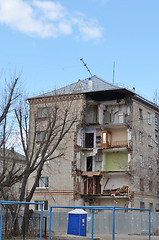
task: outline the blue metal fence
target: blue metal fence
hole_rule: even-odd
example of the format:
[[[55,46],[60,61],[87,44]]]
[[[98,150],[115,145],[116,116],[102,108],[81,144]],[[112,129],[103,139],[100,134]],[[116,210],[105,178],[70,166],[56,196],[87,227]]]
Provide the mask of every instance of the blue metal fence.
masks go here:
[[[115,212],[118,211],[124,210],[125,211],[148,211],[149,213],[148,217],[149,219],[149,240],[151,240],[151,210],[149,209],[131,208],[118,207],[112,206],[50,206],[49,223],[49,240],[51,240],[51,232],[52,214],[52,209],[54,208],[76,209],[90,209],[92,212],[92,240],[94,239],[94,210],[112,210],[112,240],[115,240]]]
[[[43,203],[31,202],[25,202],[9,201],[0,201],[0,207],[1,205],[0,210],[1,208],[0,217],[0,240],[2,240],[2,222],[3,210],[3,206],[6,205],[12,204],[13,205],[27,205],[25,204],[32,205],[41,205],[41,213],[40,228],[40,240],[42,239],[42,232],[43,216]]]

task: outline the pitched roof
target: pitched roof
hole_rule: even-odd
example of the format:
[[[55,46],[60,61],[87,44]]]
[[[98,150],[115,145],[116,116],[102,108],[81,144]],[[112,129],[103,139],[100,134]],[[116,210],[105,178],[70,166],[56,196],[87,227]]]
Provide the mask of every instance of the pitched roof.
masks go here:
[[[26,160],[25,156],[15,151],[13,150],[15,149],[5,149],[5,157],[11,159],[23,161],[27,161]],[[4,149],[0,148],[0,157],[1,159],[4,155],[3,150]]]
[[[41,95],[39,95],[33,98],[45,97],[49,97],[50,96],[67,94],[92,92],[106,90],[120,89],[121,88],[104,80],[95,75],[93,77],[87,78],[83,80],[77,80],[79,81],[72,84],[66,86],[58,89],[56,90],[50,91]]]

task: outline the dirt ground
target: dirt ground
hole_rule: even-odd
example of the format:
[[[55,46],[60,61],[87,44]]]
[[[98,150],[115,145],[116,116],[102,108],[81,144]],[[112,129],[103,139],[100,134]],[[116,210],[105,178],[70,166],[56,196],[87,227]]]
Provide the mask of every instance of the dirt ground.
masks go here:
[[[91,240],[92,238],[92,236],[90,234],[85,237],[76,236],[70,235],[56,235],[52,236],[51,240],[85,240],[83,239],[87,240]],[[132,235],[120,234],[116,234],[115,236],[115,240],[149,240],[149,236],[147,235]],[[101,235],[97,235],[95,233],[93,239],[96,240],[112,240],[112,236],[111,234]],[[151,236],[151,240],[159,240],[159,236]]]

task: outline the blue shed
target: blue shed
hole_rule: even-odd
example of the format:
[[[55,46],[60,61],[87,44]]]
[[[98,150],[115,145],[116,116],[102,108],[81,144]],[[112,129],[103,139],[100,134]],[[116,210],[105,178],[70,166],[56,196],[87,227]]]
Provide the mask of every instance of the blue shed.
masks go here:
[[[82,236],[86,236],[87,226],[87,212],[82,209],[74,209],[73,211],[69,212],[68,217],[68,227],[67,234],[77,235]]]

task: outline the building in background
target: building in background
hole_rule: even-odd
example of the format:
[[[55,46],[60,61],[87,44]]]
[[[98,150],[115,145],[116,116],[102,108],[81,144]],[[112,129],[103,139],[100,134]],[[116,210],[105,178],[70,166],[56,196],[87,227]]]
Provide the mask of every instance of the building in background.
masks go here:
[[[19,178],[18,180],[18,176],[20,176],[23,172],[26,166],[26,160],[25,156],[15,151],[14,148],[9,149],[5,148],[6,149],[0,148],[0,168],[1,184],[4,184],[0,190],[0,198],[1,200],[10,201],[18,201],[19,199],[19,195],[21,191],[21,183]]]
[[[45,210],[47,210],[49,205],[107,205],[142,208],[150,208],[153,210],[158,210],[159,194],[159,135],[158,131],[159,113],[159,107],[151,102],[135,93],[134,89],[130,90],[116,86],[107,82],[96,76],[88,78],[40,96],[29,99],[30,107],[30,135],[33,131],[32,121],[34,123],[35,113],[39,117],[38,122],[39,130],[37,136],[37,144],[43,131],[45,131],[44,122],[48,120],[42,113],[49,109],[56,100],[64,104],[71,99],[73,108],[78,110],[80,120],[80,124],[75,124],[73,128],[67,134],[56,150],[59,152],[65,150],[65,154],[54,161],[50,161],[44,166],[43,173],[35,192],[32,201],[43,201]],[[32,175],[28,184],[28,191],[29,191],[34,175]]]

